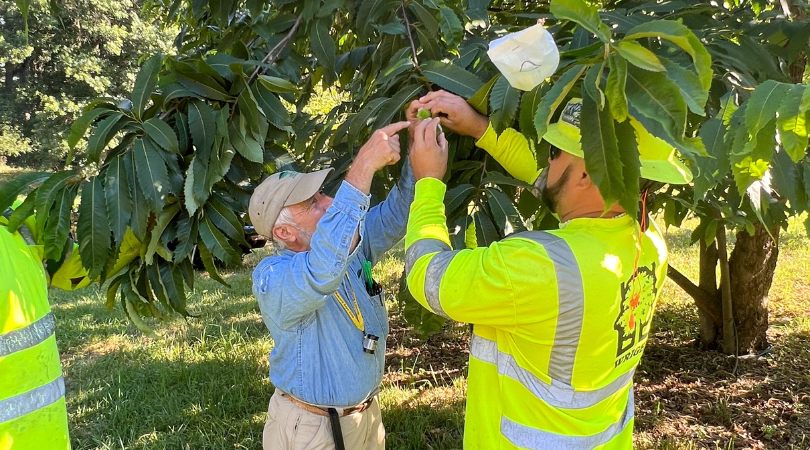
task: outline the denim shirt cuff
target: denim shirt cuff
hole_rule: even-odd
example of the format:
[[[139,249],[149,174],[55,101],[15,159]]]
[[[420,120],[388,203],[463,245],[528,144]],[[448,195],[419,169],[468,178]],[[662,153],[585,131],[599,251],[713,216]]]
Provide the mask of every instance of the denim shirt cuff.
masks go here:
[[[337,210],[347,215],[358,222],[362,220],[369,208],[370,202],[370,196],[365,194],[347,182],[343,181],[334,198],[333,205]]]

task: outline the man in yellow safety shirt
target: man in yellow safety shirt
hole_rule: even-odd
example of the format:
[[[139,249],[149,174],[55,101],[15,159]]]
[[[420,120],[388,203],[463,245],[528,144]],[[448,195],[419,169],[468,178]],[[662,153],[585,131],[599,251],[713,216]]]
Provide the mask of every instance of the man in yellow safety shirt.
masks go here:
[[[47,282],[42,263],[19,233],[10,233],[4,225],[0,224],[0,328],[0,450],[62,450],[70,448],[69,444],[64,382],[54,334],[55,323],[47,298]]]
[[[410,108],[425,108],[442,117],[441,125],[473,138],[514,176],[534,185],[546,203],[561,218],[560,230],[520,232],[488,247],[452,251],[445,222],[443,198],[446,186],[440,181],[446,170],[447,156],[424,127],[417,128],[411,159],[415,173],[427,174],[417,181],[406,236],[405,267],[411,292],[422,305],[437,314],[474,325],[471,344],[464,443],[466,449],[631,449],[634,415],[633,374],[647,341],[653,312],[667,269],[667,246],[654,224],[642,226],[616,204],[607,206],[585,168],[580,142],[579,115],[581,103],[576,98],[566,105],[558,122],[551,124],[543,138],[551,144],[549,166],[540,174],[526,138],[510,128],[498,136],[485,117],[477,113],[461,98],[440,90],[415,101]],[[678,160],[673,148],[650,135],[633,119],[639,145],[642,178],[671,183],[688,183],[692,173]]]

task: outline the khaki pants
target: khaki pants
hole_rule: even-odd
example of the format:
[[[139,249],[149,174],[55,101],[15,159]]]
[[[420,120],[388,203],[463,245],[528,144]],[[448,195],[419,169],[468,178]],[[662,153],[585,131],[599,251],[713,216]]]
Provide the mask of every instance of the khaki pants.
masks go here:
[[[263,450],[334,450],[335,446],[329,418],[303,410],[294,404],[277,390],[271,397],[268,410],[268,419],[265,425],[263,435]],[[365,411],[341,417],[340,422],[346,450],[385,450],[385,432],[377,399],[375,398]]]

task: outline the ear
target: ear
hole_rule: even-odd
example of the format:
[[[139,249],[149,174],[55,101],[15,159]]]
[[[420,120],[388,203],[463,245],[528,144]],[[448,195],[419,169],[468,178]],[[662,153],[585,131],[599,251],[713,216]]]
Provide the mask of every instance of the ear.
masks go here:
[[[577,176],[571,178],[575,178],[574,186],[578,189],[590,189],[594,184],[592,180],[586,170],[585,166],[584,161],[577,161],[576,165],[572,168],[574,174],[577,174]]]
[[[298,232],[295,228],[288,225],[281,225],[273,228],[272,232],[274,238],[280,241],[287,243],[295,242],[298,236]]]

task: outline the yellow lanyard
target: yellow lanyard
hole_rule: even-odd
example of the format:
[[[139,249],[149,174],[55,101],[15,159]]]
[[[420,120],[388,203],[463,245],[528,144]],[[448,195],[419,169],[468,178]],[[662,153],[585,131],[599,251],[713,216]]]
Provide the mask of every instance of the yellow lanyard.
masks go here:
[[[361,332],[365,333],[364,328],[364,321],[358,303],[355,292],[351,285],[348,274],[345,275],[352,293],[356,313],[353,313],[350,309],[347,303],[340,294],[336,291],[334,294],[336,298],[346,312],[350,319],[353,323]]]

